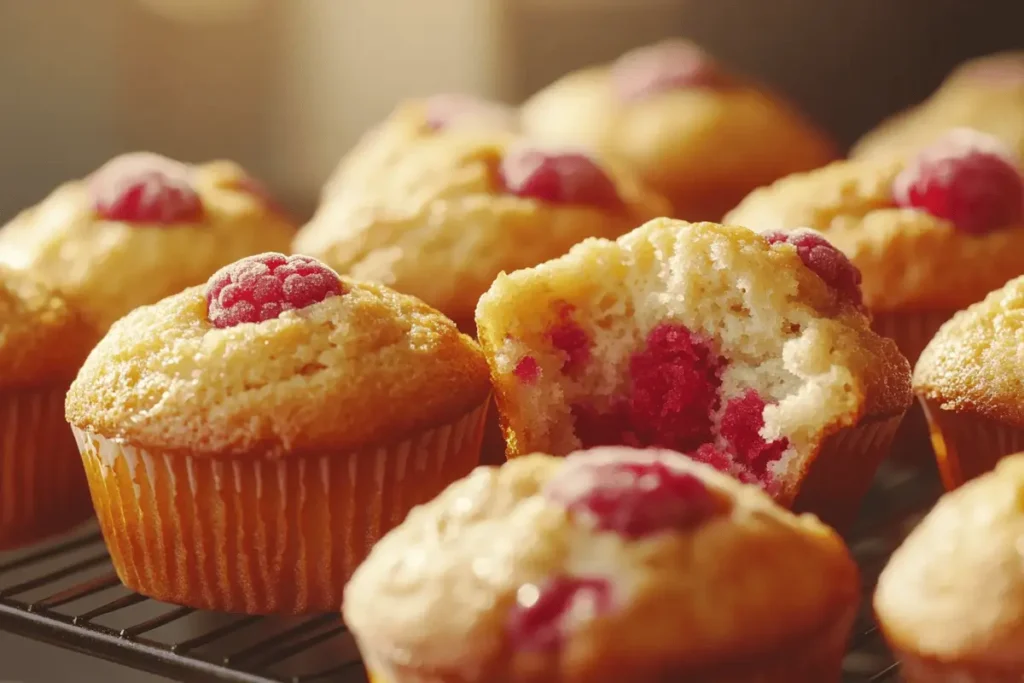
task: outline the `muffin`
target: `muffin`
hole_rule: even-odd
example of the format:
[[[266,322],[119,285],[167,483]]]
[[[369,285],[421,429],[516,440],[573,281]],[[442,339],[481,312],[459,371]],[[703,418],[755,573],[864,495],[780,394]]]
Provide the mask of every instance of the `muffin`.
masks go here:
[[[98,336],[78,313],[61,297],[27,273],[0,266],[0,433],[0,550],[6,550],[65,530],[92,515],[88,491],[72,433],[64,421],[63,402],[68,386]]]
[[[995,138],[976,131],[961,128],[948,133],[911,160],[873,158],[841,162],[807,174],[794,175],[753,193],[726,217],[727,221],[761,231],[776,231],[807,227],[819,230],[851,259],[861,272],[864,301],[873,316],[874,329],[894,339],[912,365],[938,328],[958,310],[978,301],[1011,278],[1024,273],[1024,187],[1014,154]],[[909,414],[893,449],[911,460],[930,454],[924,418],[917,409]]]
[[[150,153],[135,153],[116,157],[84,180],[65,183],[35,207],[25,210],[0,231],[0,262],[34,271],[80,307],[95,326],[103,330],[133,308],[155,302],[186,287],[202,283],[219,268],[254,252],[287,250],[295,228],[269,198],[262,186],[234,163],[224,161],[191,166]]]
[[[838,536],[812,516],[796,516],[779,508],[765,494],[673,452],[611,447],[558,458],[535,454],[508,462],[500,468],[480,468],[413,513],[381,541],[347,587],[343,610],[375,683],[649,683],[675,681],[710,683],[838,683],[843,652],[859,600],[858,570]]]
[[[854,514],[910,400],[910,368],[893,343],[872,332],[861,308],[856,269],[822,237],[810,231],[764,237],[744,228],[657,219],[614,241],[587,239],[561,258],[499,278],[481,299],[477,312],[480,341],[488,360],[510,457],[538,451],[558,455],[603,444],[666,448],[684,453],[768,490],[781,505],[814,512],[833,525],[844,526]]]
[[[1024,565],[1021,561],[1021,540],[1024,536],[1024,455],[1020,454],[1002,460],[995,470],[944,496],[892,557],[879,579],[874,604],[881,628],[903,665],[903,679],[909,683],[1018,683],[1024,679]]]
[[[458,332],[450,321],[421,302],[378,285],[346,280],[312,258],[271,253],[245,258],[215,273],[207,283],[136,310],[115,324],[89,356],[67,395],[66,414],[78,441],[103,534],[119,577],[129,588],[158,600],[222,612],[294,613],[337,610],[344,583],[378,537],[401,520],[412,507],[429,499],[477,465],[483,421],[490,395],[486,363],[476,343]]]
[[[999,459],[1009,454],[1024,450],[1024,411],[1020,408],[1024,373],[1019,369],[1024,355],[1024,277],[1018,277],[980,302],[959,313],[941,328],[924,351],[915,368],[913,386],[927,416],[933,443],[945,484],[950,490],[993,468]]]
[[[672,202],[675,217],[691,220],[717,220],[751,190],[786,175],[818,167],[837,157],[835,145],[783,99],[741,76],[733,74],[691,42],[674,39],[628,52],[612,63],[571,73],[534,95],[521,108],[523,131],[539,140],[583,146],[616,156],[633,166],[648,183]]]
[[[983,131],[998,138],[1019,155],[1024,156],[1024,51],[1000,53],[970,60],[957,67],[930,97],[923,102],[883,122],[854,145],[850,154],[856,157],[864,157],[913,154],[928,146],[952,128],[967,127]]]
[[[449,132],[480,130],[515,131],[519,128],[518,111],[506,105],[466,94],[451,93],[404,101],[399,104],[386,119],[367,132],[345,156],[331,175],[322,191],[321,198],[325,200],[353,185],[359,186],[366,182],[375,182],[403,157],[410,146],[423,139],[446,136]]]
[[[563,254],[574,244],[590,236],[617,237],[643,221],[668,213],[669,207],[663,199],[644,188],[631,173],[610,166],[576,150],[540,146],[501,131],[450,132],[446,135],[429,137],[407,146],[401,160],[386,168],[380,166],[357,187],[349,187],[324,201],[315,216],[297,235],[293,245],[295,252],[311,255],[353,278],[378,282],[417,297],[454,319],[465,332],[475,332],[473,318],[477,301],[500,272],[528,267]]]

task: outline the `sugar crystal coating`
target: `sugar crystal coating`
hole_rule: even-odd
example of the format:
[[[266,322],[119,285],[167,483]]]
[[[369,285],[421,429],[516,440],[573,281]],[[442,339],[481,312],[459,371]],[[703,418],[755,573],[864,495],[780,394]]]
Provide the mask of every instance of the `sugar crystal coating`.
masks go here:
[[[951,132],[926,149],[898,175],[893,184],[893,199],[899,207],[918,209],[951,222],[959,230],[976,235],[1020,225],[1024,219],[1024,185],[1014,153],[994,137],[969,129],[958,129]]]
[[[862,305],[863,298],[861,287],[862,276],[859,270],[844,254],[821,235],[811,230],[797,230],[789,232],[773,232],[763,234],[769,244],[786,243],[795,246],[802,262],[828,285],[849,301],[858,306]]]
[[[556,576],[539,585],[526,585],[519,590],[516,603],[507,616],[505,630],[511,645],[519,651],[550,651],[560,647],[568,635],[581,624],[609,611],[612,607],[612,593],[610,583],[603,578],[589,577]]]
[[[545,485],[544,496],[565,507],[575,519],[597,530],[614,532],[630,538],[638,538],[665,531],[684,531],[702,523],[715,514],[720,506],[701,479],[692,473],[676,470],[660,459],[637,461],[586,463],[584,453],[577,462],[565,466]]]
[[[621,200],[614,182],[594,160],[582,152],[549,150],[531,147],[521,146],[509,151],[502,159],[499,169],[500,183],[506,191],[517,196],[553,204],[583,205],[604,208],[615,208],[621,206]]]
[[[277,253],[267,253],[244,258],[219,270],[208,281],[205,294],[208,306],[208,318],[215,327],[225,328],[244,323],[256,323],[279,317],[283,311],[300,309],[344,293],[338,275],[332,270],[312,257],[298,255],[288,256]]]
[[[152,153],[131,153],[114,158],[92,174],[87,183],[94,210],[102,218],[107,220],[158,225],[195,222],[203,218],[204,208],[201,200],[192,185],[192,169],[185,164]]]

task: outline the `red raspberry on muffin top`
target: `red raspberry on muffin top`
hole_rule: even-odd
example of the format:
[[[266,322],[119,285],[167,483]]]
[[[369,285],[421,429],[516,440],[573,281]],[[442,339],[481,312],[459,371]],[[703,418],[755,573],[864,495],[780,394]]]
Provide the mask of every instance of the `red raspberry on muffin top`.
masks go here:
[[[862,305],[861,273],[849,258],[827,240],[823,235],[812,230],[804,229],[792,231],[763,233],[769,244],[787,243],[795,246],[801,259],[807,267],[818,275],[822,280],[845,298],[858,306]]]
[[[1024,218],[1024,183],[1014,153],[995,137],[970,129],[955,129],[921,152],[896,178],[893,185],[893,198],[897,206],[921,210],[951,222],[960,230],[968,233],[981,234],[1020,224]]]
[[[510,149],[502,159],[499,170],[500,181],[503,188],[511,194],[553,204],[568,204],[587,205],[604,208],[614,208],[620,206],[622,202],[615,184],[605,171],[587,154],[577,151],[547,149],[523,145]]]
[[[671,40],[635,49],[620,56],[612,66],[611,72],[613,85],[619,98],[626,101],[642,100],[661,93],[689,88],[700,88],[720,87],[729,83],[730,78],[706,52],[693,43],[683,40]]]
[[[98,215],[106,220],[159,225],[196,222],[203,218],[204,212],[202,201],[192,185],[192,168],[185,164],[153,153],[132,153],[116,157],[94,172],[89,179],[88,186],[94,208]]]
[[[232,327],[244,323],[257,323],[279,317],[284,311],[300,309],[344,293],[338,274],[312,257],[298,255],[288,256],[278,253],[266,253],[245,258],[223,268],[213,275],[207,283],[205,295],[208,305],[208,318],[215,327],[222,328]]]

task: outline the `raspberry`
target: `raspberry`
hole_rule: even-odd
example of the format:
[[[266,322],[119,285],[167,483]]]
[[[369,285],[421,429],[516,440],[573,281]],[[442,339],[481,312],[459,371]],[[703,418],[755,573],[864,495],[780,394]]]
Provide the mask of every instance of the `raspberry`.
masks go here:
[[[728,445],[736,466],[746,472],[758,483],[765,487],[771,486],[773,478],[768,466],[780,459],[789,445],[788,439],[782,438],[769,443],[759,434],[764,425],[763,412],[767,404],[756,391],[749,390],[741,397],[729,401],[723,414],[719,429],[720,436]]]
[[[536,359],[531,356],[525,356],[517,363],[513,370],[513,374],[522,382],[529,385],[535,383],[540,375],[540,368]]]
[[[567,464],[544,488],[545,497],[567,508],[573,518],[597,530],[614,532],[630,538],[638,538],[665,531],[690,529],[714,515],[718,508],[717,502],[702,481],[692,474],[675,470],[661,458],[639,461],[588,463],[584,454],[573,464]]]
[[[693,44],[686,41],[667,41],[658,44],[637,49],[623,55],[612,65],[611,74],[613,85],[619,98],[625,101],[641,100],[667,91],[701,87],[706,88],[725,87],[731,79],[705,52]]]
[[[554,204],[566,204],[585,205],[606,208],[616,208],[622,205],[615,183],[591,158],[580,152],[542,150],[530,147],[520,147],[509,151],[502,160],[499,170],[500,181],[505,190],[517,196]]]
[[[191,168],[185,164],[152,153],[133,153],[114,158],[93,173],[87,182],[94,209],[99,216],[105,220],[164,225],[200,221],[204,214],[202,202],[191,184]]]
[[[476,126],[503,130],[515,128],[515,116],[509,107],[471,96],[458,94],[440,94],[427,99],[425,104],[427,128],[437,131],[456,126]]]
[[[591,340],[587,334],[572,317],[573,306],[563,305],[559,311],[559,322],[552,326],[547,333],[548,339],[553,346],[565,354],[562,371],[568,374],[574,374],[582,370],[589,359],[590,353]]]
[[[1024,83],[1024,53],[1007,53],[978,60],[964,69],[964,75],[976,82],[997,86],[1016,86]]]
[[[206,287],[209,320],[216,328],[227,328],[243,323],[255,323],[276,318],[284,311],[304,308],[327,298],[343,294],[340,280],[335,272],[314,258],[306,256],[287,256],[277,253],[266,253],[242,259],[221,269],[210,278]]]
[[[924,151],[898,175],[893,184],[894,202],[901,207],[919,209],[953,223],[956,228],[967,233],[980,234],[1017,225],[1024,219],[1024,184],[1013,153],[994,137],[969,129],[957,129],[949,133]]]
[[[862,292],[860,288],[862,276],[858,268],[839,250],[819,234],[811,230],[798,230],[790,232],[773,232],[763,234],[769,244],[786,243],[795,246],[802,262],[828,285],[846,299],[858,306],[862,306]]]
[[[533,651],[558,649],[566,637],[579,625],[609,611],[612,607],[611,586],[604,578],[556,576],[540,586],[526,585],[519,590],[516,603],[508,615],[505,626],[506,633],[513,646],[519,650]]]

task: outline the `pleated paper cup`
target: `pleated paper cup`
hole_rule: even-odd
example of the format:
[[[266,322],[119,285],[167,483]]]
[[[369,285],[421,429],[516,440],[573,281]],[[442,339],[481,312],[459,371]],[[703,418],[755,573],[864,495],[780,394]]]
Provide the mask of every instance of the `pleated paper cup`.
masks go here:
[[[939,402],[923,399],[921,403],[928,421],[939,470],[946,490],[952,490],[973,479],[994,469],[999,460],[1008,455],[1024,451],[1024,429],[972,413],[944,410]]]
[[[126,586],[151,598],[201,609],[254,614],[332,612],[341,608],[343,586],[374,544],[384,534],[403,520],[412,507],[430,500],[453,481],[467,475],[478,463],[487,402],[451,423],[427,430],[394,444],[357,451],[267,459],[252,457],[212,458],[166,453],[120,443],[74,428],[100,525],[118,575]]]
[[[67,385],[0,390],[0,551],[37,541],[67,530],[92,516],[87,485],[73,435],[64,418],[64,401]]]
[[[924,349],[942,325],[954,315],[955,310],[937,311],[883,312],[873,315],[872,327],[878,333],[895,341],[900,351],[908,360],[913,368]],[[892,445],[892,456],[894,460],[909,464],[921,464],[934,458],[927,422],[920,406],[916,402],[907,412],[895,435]]]
[[[855,425],[844,428],[826,438],[803,480],[792,507],[797,512],[809,512],[818,516],[823,522],[841,531],[849,529],[859,514],[861,503],[871,487],[879,466],[889,453],[902,416],[895,416],[868,418]]]

